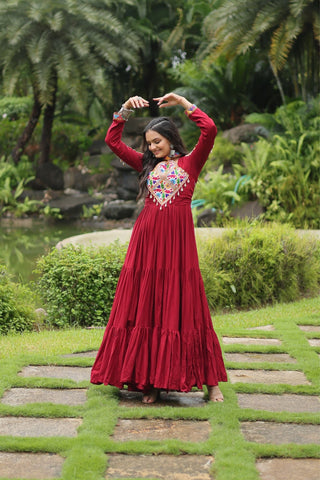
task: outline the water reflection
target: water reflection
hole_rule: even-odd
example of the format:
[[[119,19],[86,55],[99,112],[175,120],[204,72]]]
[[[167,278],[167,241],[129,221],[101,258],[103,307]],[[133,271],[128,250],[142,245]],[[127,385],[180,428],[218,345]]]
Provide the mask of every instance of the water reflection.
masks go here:
[[[89,233],[97,229],[80,225],[73,225],[60,223],[56,225],[52,225],[33,221],[23,225],[6,225],[0,224],[0,263],[6,265],[10,273],[14,275],[15,279],[26,283],[34,279],[35,275],[32,273],[35,267],[37,258],[45,254],[55,245],[61,240],[67,237],[83,233]]]

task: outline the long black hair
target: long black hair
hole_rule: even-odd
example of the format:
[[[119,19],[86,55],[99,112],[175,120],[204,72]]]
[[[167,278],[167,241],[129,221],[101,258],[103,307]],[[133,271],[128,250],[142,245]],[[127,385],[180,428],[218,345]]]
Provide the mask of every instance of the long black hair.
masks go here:
[[[177,127],[171,118],[167,117],[157,117],[148,123],[143,132],[143,155],[142,162],[143,168],[139,175],[139,193],[137,199],[138,199],[144,196],[146,192],[146,182],[149,174],[159,162],[163,161],[163,158],[156,158],[149,149],[146,140],[146,133],[151,130],[155,131],[167,139],[173,147],[176,153],[182,156],[187,154],[188,152],[180,135]]]

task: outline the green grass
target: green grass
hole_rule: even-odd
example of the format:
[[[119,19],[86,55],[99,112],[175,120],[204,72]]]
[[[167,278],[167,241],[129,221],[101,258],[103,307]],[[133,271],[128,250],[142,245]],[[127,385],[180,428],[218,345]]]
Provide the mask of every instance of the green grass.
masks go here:
[[[282,342],[282,346],[224,345],[224,352],[258,352],[287,353],[296,359],[296,363],[277,363],[271,362],[249,363],[226,362],[228,370],[236,368],[276,370],[295,370],[303,372],[311,384],[307,385],[225,383],[221,385],[226,401],[222,404],[207,403],[204,407],[137,406],[130,408],[119,406],[119,394],[117,388],[91,385],[87,381],[79,382],[52,378],[22,377],[17,374],[24,365],[62,365],[91,367],[93,358],[66,358],[64,354],[93,350],[99,347],[104,330],[73,329],[61,331],[48,331],[0,337],[0,396],[10,387],[87,388],[87,402],[81,406],[56,405],[49,403],[9,406],[0,403],[0,415],[40,417],[76,417],[84,419],[76,437],[27,438],[0,436],[0,451],[31,452],[55,452],[65,457],[61,480],[104,480],[108,461],[107,453],[144,454],[169,454],[173,455],[188,454],[214,455],[215,461],[211,470],[216,480],[258,480],[259,476],[255,466],[255,459],[265,457],[320,458],[319,445],[309,444],[305,445],[291,444],[278,445],[247,442],[241,434],[240,425],[241,421],[263,421],[311,424],[320,424],[320,415],[307,413],[273,412],[265,410],[241,409],[237,402],[237,393],[291,393],[313,395],[319,395],[319,347],[310,347],[307,338],[320,338],[319,333],[302,332],[297,325],[320,325],[320,297],[289,304],[282,304],[258,310],[237,312],[214,316],[213,322],[220,339],[225,335],[270,338],[279,338]],[[207,441],[199,443],[176,440],[150,441],[146,440],[117,442],[111,437],[119,418],[128,419],[149,419],[154,418],[208,420],[213,428]],[[274,331],[251,330],[247,329],[270,324],[274,325]]]

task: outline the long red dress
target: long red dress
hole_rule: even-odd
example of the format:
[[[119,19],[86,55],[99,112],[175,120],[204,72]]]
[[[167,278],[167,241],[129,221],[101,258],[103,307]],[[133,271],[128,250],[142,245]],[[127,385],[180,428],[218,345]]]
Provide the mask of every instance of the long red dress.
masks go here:
[[[149,193],[145,200],[145,205],[134,226],[124,264],[119,279],[112,309],[102,342],[91,372],[91,382],[95,384],[107,384],[121,388],[126,384],[129,389],[147,392],[153,387],[161,389],[188,392],[196,385],[200,390],[204,384],[212,386],[221,381],[228,381],[217,336],[213,328],[198,261],[191,208],[191,200],[197,178],[212,148],[216,132],[215,123],[197,107],[188,117],[201,128],[201,134],[197,144],[191,153],[178,159],[159,163],[150,174],[147,183]],[[120,140],[125,122],[116,114],[106,136],[106,143],[117,156],[138,171],[142,170],[142,154],[130,148]]]

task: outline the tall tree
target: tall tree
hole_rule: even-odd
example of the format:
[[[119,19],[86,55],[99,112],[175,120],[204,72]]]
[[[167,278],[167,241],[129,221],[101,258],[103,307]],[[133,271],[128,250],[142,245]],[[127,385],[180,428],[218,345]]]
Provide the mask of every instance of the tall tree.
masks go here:
[[[27,125],[13,153],[15,162],[18,162],[22,152],[32,133],[42,110],[44,110],[43,126],[42,130],[40,163],[49,162],[51,134],[59,82],[68,84],[70,94],[81,108],[85,102],[87,86],[93,89],[101,98],[106,94],[106,78],[104,73],[106,65],[117,65],[121,60],[134,65],[139,44],[139,39],[123,19],[119,20],[113,13],[117,3],[131,3],[131,0],[92,0],[88,2],[84,0],[50,0],[50,2],[40,2],[36,0],[0,0],[0,40],[1,44],[0,59],[5,91],[12,94],[19,79],[22,75],[32,84],[34,95],[34,106]]]
[[[217,0],[216,7],[207,17],[204,24],[209,40],[206,51],[213,58],[223,53],[231,58],[237,55],[245,53],[254,46],[260,46],[268,57],[271,68],[281,91],[280,74],[285,65],[289,67],[295,95],[307,100],[309,96],[314,96],[319,90],[319,54],[320,32],[320,19],[319,0]],[[281,93],[284,101],[284,92]]]

